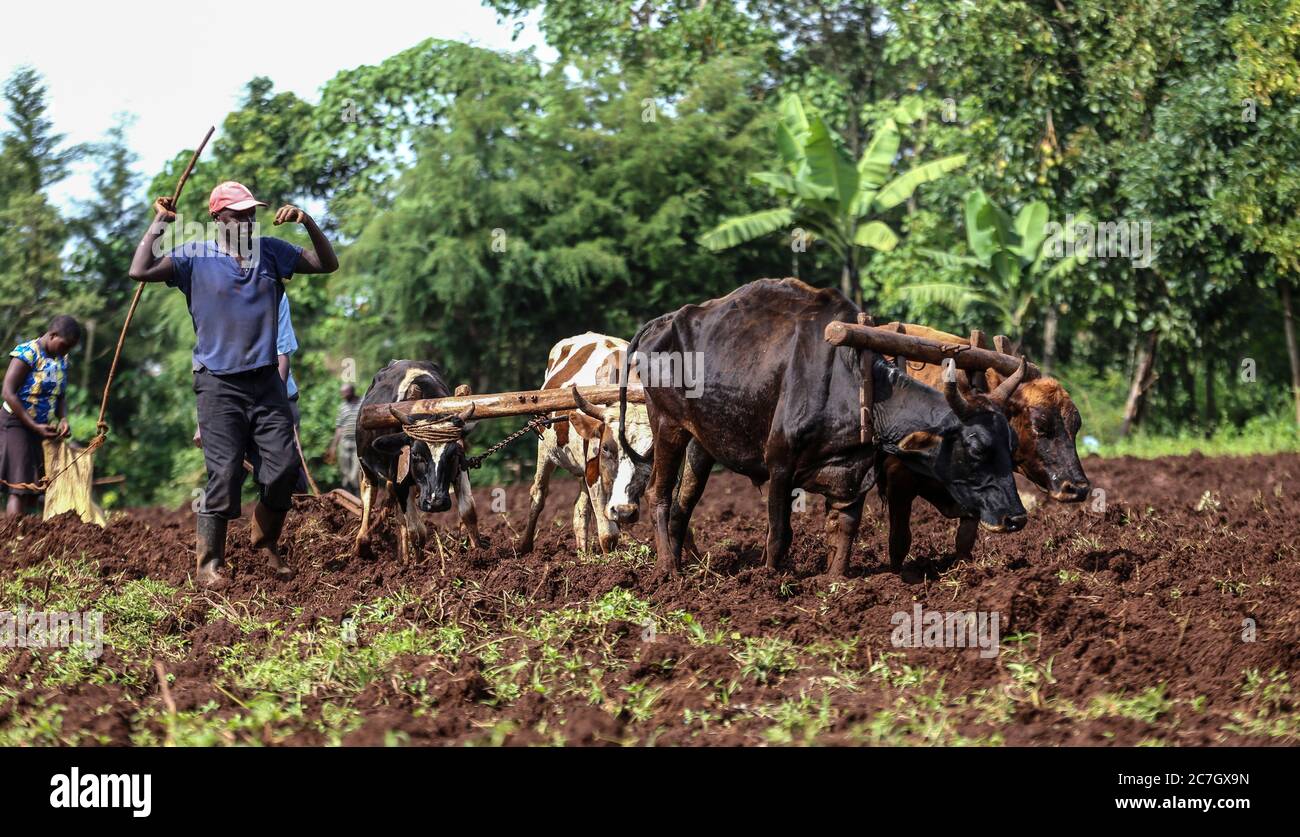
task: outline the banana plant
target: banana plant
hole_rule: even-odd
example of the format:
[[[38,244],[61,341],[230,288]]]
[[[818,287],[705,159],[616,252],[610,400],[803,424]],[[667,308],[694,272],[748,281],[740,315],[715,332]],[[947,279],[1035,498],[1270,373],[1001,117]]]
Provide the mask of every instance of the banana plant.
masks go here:
[[[1018,336],[1023,334],[1023,324],[1036,304],[1053,299],[1056,282],[1088,260],[1087,252],[1059,246],[1075,242],[1075,230],[1049,224],[1049,209],[1043,201],[1027,203],[1013,219],[979,189],[966,193],[964,209],[968,249],[971,255],[959,255],[936,251],[922,251],[942,266],[970,271],[976,280],[971,284],[944,282],[919,282],[898,288],[899,295],[914,302],[939,304],[961,314],[973,304],[991,309],[997,318],[999,330]]]
[[[860,268],[869,251],[891,252],[900,238],[879,216],[908,200],[920,185],[940,178],[966,163],[966,155],[955,155],[924,163],[891,178],[901,139],[897,122],[892,118],[881,121],[861,157],[856,162],[837,144],[821,116],[806,110],[796,94],[783,98],[776,130],[776,142],[783,170],[752,173],[751,181],[768,187],[781,205],[725,220],[700,238],[700,243],[712,251],[724,250],[784,229],[809,241],[820,240],[830,247],[842,265],[842,288],[846,296],[853,295],[861,302]],[[897,111],[905,119],[916,118]]]

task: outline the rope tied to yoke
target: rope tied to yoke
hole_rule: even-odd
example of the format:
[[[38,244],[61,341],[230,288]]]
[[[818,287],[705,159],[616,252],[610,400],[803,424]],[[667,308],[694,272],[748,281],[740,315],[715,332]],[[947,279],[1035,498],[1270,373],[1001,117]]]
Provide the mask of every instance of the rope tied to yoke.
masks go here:
[[[464,430],[463,425],[459,425],[450,419],[440,420],[417,420],[403,427],[405,434],[414,439],[432,444],[443,444],[461,441]]]

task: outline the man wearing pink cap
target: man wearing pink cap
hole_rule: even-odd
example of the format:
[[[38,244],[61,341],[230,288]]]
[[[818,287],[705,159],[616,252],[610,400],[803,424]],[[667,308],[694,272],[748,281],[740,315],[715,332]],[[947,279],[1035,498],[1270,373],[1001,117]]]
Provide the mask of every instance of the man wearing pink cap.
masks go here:
[[[252,452],[260,498],[252,526],[253,549],[266,552],[277,575],[290,579],[294,573],[281,556],[278,542],[298,474],[299,462],[294,440],[292,415],[285,383],[278,373],[277,333],[279,308],[286,282],[295,274],[328,274],[337,269],[339,263],[331,245],[314,221],[302,210],[289,204],[276,211],[273,224],[302,223],[311,240],[310,251],[277,238],[257,236],[256,207],[265,205],[240,183],[230,181],[219,184],[210,194],[209,211],[217,226],[216,240],[188,242],[163,255],[154,254],[156,243],[177,213],[170,196],[155,200],[156,217],[136,250],[130,270],[132,280],[164,282],[184,292],[197,336],[193,362],[199,428],[202,436],[208,483],[196,522],[196,578],[202,586],[225,587],[222,570],[228,521],[239,517],[244,457]]]

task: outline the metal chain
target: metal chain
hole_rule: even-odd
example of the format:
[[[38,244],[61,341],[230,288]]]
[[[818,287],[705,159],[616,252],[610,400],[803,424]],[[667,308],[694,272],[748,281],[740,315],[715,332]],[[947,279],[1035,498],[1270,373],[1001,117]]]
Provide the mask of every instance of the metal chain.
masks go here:
[[[489,448],[483,453],[473,457],[468,457],[465,461],[465,466],[467,470],[479,468],[485,459],[494,454],[531,430],[540,433],[542,428],[558,422],[567,420],[567,415],[548,417],[544,415],[538,415],[523,427],[507,436],[499,442]]]

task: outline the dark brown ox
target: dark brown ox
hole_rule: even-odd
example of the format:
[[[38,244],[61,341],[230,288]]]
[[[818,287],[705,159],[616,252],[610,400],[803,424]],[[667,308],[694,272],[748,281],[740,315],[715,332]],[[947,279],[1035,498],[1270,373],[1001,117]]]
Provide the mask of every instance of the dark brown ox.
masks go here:
[[[995,397],[1018,438],[1013,457],[1016,469],[1056,501],[1071,503],[1086,500],[1091,486],[1077,455],[1075,438],[1081,424],[1079,413],[1060,381],[1047,376],[1028,377],[1006,397]],[[978,529],[978,520],[962,514],[959,506],[941,484],[918,475],[895,457],[886,457],[879,485],[888,505],[890,529],[889,542],[891,565],[899,566],[911,548],[910,516],[913,499],[920,496],[949,518],[960,518],[956,538],[955,555],[958,560],[969,560]],[[967,344],[967,339],[926,327],[912,324],[891,323],[883,327],[946,343]],[[931,386],[942,385],[943,368],[939,365],[910,360],[906,363],[909,375]],[[1006,385],[1002,376],[991,368],[982,374],[972,373],[970,382],[994,393]],[[963,383],[963,373],[958,373],[958,381]]]
[[[998,531],[1017,531],[1026,520],[1012,477],[1011,430],[1002,414],[962,398],[954,382],[940,392],[913,379],[871,354],[875,440],[864,442],[860,434],[859,392],[862,379],[862,355],[852,348],[831,346],[824,338],[824,329],[832,321],[855,322],[858,310],[837,291],[813,288],[796,279],[762,279],[742,287],[723,298],[688,306],[645,324],[627,348],[645,389],[654,442],[648,499],[653,516],[660,574],[676,574],[691,514],[715,461],[768,487],[765,563],[770,570],[784,565],[791,540],[791,492],[796,487],[823,495],[836,514],[835,546],[829,572],[844,575],[866,492],[874,485],[877,451],[895,455],[919,474],[942,482],[966,511]],[[664,368],[697,370],[698,380],[662,380]],[[688,461],[676,499],[672,493],[684,458]]]

